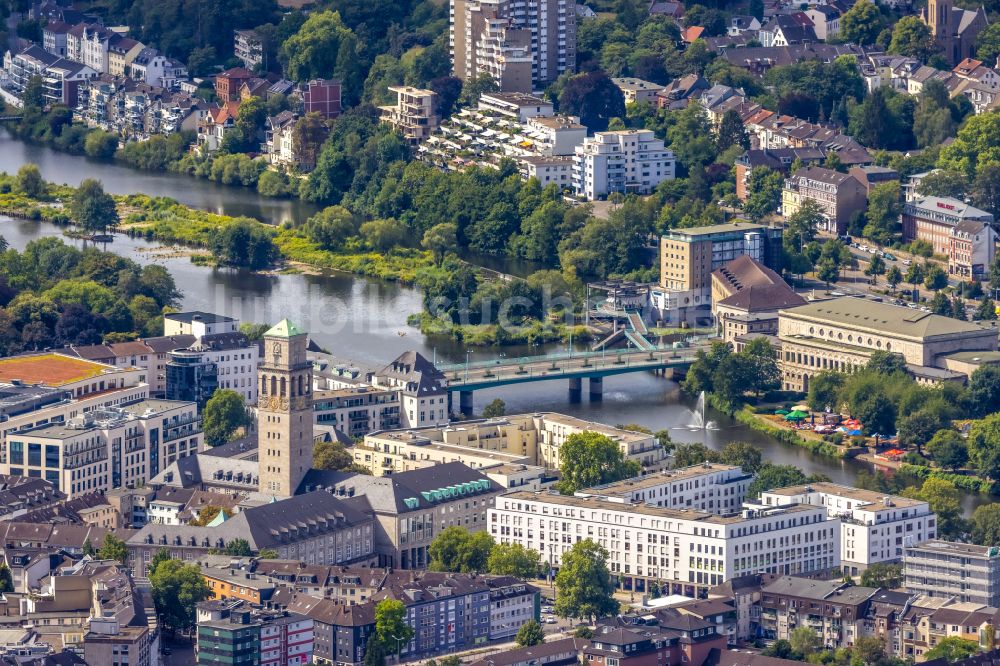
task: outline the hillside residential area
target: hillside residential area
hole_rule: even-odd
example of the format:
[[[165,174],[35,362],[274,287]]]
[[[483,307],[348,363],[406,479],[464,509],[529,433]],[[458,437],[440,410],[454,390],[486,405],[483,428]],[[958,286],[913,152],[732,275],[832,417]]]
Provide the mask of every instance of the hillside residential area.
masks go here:
[[[996,666],[1000,650],[1000,0],[315,0],[0,0],[0,666],[801,666]]]

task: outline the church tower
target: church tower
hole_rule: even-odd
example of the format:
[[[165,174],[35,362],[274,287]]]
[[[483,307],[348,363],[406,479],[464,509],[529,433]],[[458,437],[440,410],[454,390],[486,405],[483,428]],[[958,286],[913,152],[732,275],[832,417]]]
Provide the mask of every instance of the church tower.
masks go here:
[[[954,31],[951,26],[952,12],[952,0],[928,0],[925,17],[925,21],[929,27],[933,38],[942,49],[950,60],[953,56],[953,43]]]
[[[292,497],[311,466],[313,442],[312,367],[306,356],[307,333],[285,318],[263,335],[262,363],[258,371],[258,427],[259,491],[279,497]]]

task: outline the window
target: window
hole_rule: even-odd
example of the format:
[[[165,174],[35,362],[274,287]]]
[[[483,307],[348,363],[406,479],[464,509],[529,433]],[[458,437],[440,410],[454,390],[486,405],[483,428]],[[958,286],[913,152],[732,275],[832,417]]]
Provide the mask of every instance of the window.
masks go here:
[[[33,466],[41,466],[41,445],[36,443],[29,443],[28,448],[28,465]]]

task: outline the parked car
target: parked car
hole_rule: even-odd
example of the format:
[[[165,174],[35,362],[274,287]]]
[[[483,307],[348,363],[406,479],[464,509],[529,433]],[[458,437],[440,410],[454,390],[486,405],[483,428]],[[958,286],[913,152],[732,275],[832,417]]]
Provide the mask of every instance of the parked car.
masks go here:
[[[896,261],[897,259],[895,256],[886,252],[883,252],[882,255],[885,260],[890,261]]]
[[[909,259],[904,259],[902,262],[903,265],[908,266],[912,264],[912,261]]]

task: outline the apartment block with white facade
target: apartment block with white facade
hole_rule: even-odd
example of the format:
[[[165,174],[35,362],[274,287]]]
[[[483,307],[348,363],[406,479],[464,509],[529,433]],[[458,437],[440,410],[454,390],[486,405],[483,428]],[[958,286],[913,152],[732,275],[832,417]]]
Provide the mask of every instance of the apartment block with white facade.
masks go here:
[[[589,200],[601,199],[612,193],[649,193],[661,182],[675,178],[675,155],[649,130],[621,130],[595,133],[576,148],[573,168],[574,188],[577,194]]]
[[[593,497],[624,504],[644,503],[660,507],[697,510],[719,515],[729,515],[740,511],[753,475],[743,471],[740,467],[706,462],[702,464],[676,469],[667,470],[585,489],[575,493],[580,497]]]
[[[818,483],[775,489],[761,493],[761,505],[772,506],[795,503],[824,507],[831,519],[835,518],[841,521],[840,558],[844,572],[856,576],[874,563],[902,561],[904,554],[904,548],[911,543],[917,543],[937,537],[937,516],[930,510],[928,502],[831,483]]]
[[[804,504],[764,507],[747,507],[737,515],[723,516],[692,509],[675,509],[647,504],[630,504],[591,497],[564,496],[553,493],[520,491],[497,497],[488,517],[489,532],[498,543],[516,543],[538,553],[544,563],[558,570],[563,554],[582,539],[591,539],[609,551],[609,568],[627,590],[644,591],[651,580],[661,581],[663,590],[693,596],[734,577],[754,573],[803,574],[822,573],[840,565],[840,519],[829,515],[825,509]]]

